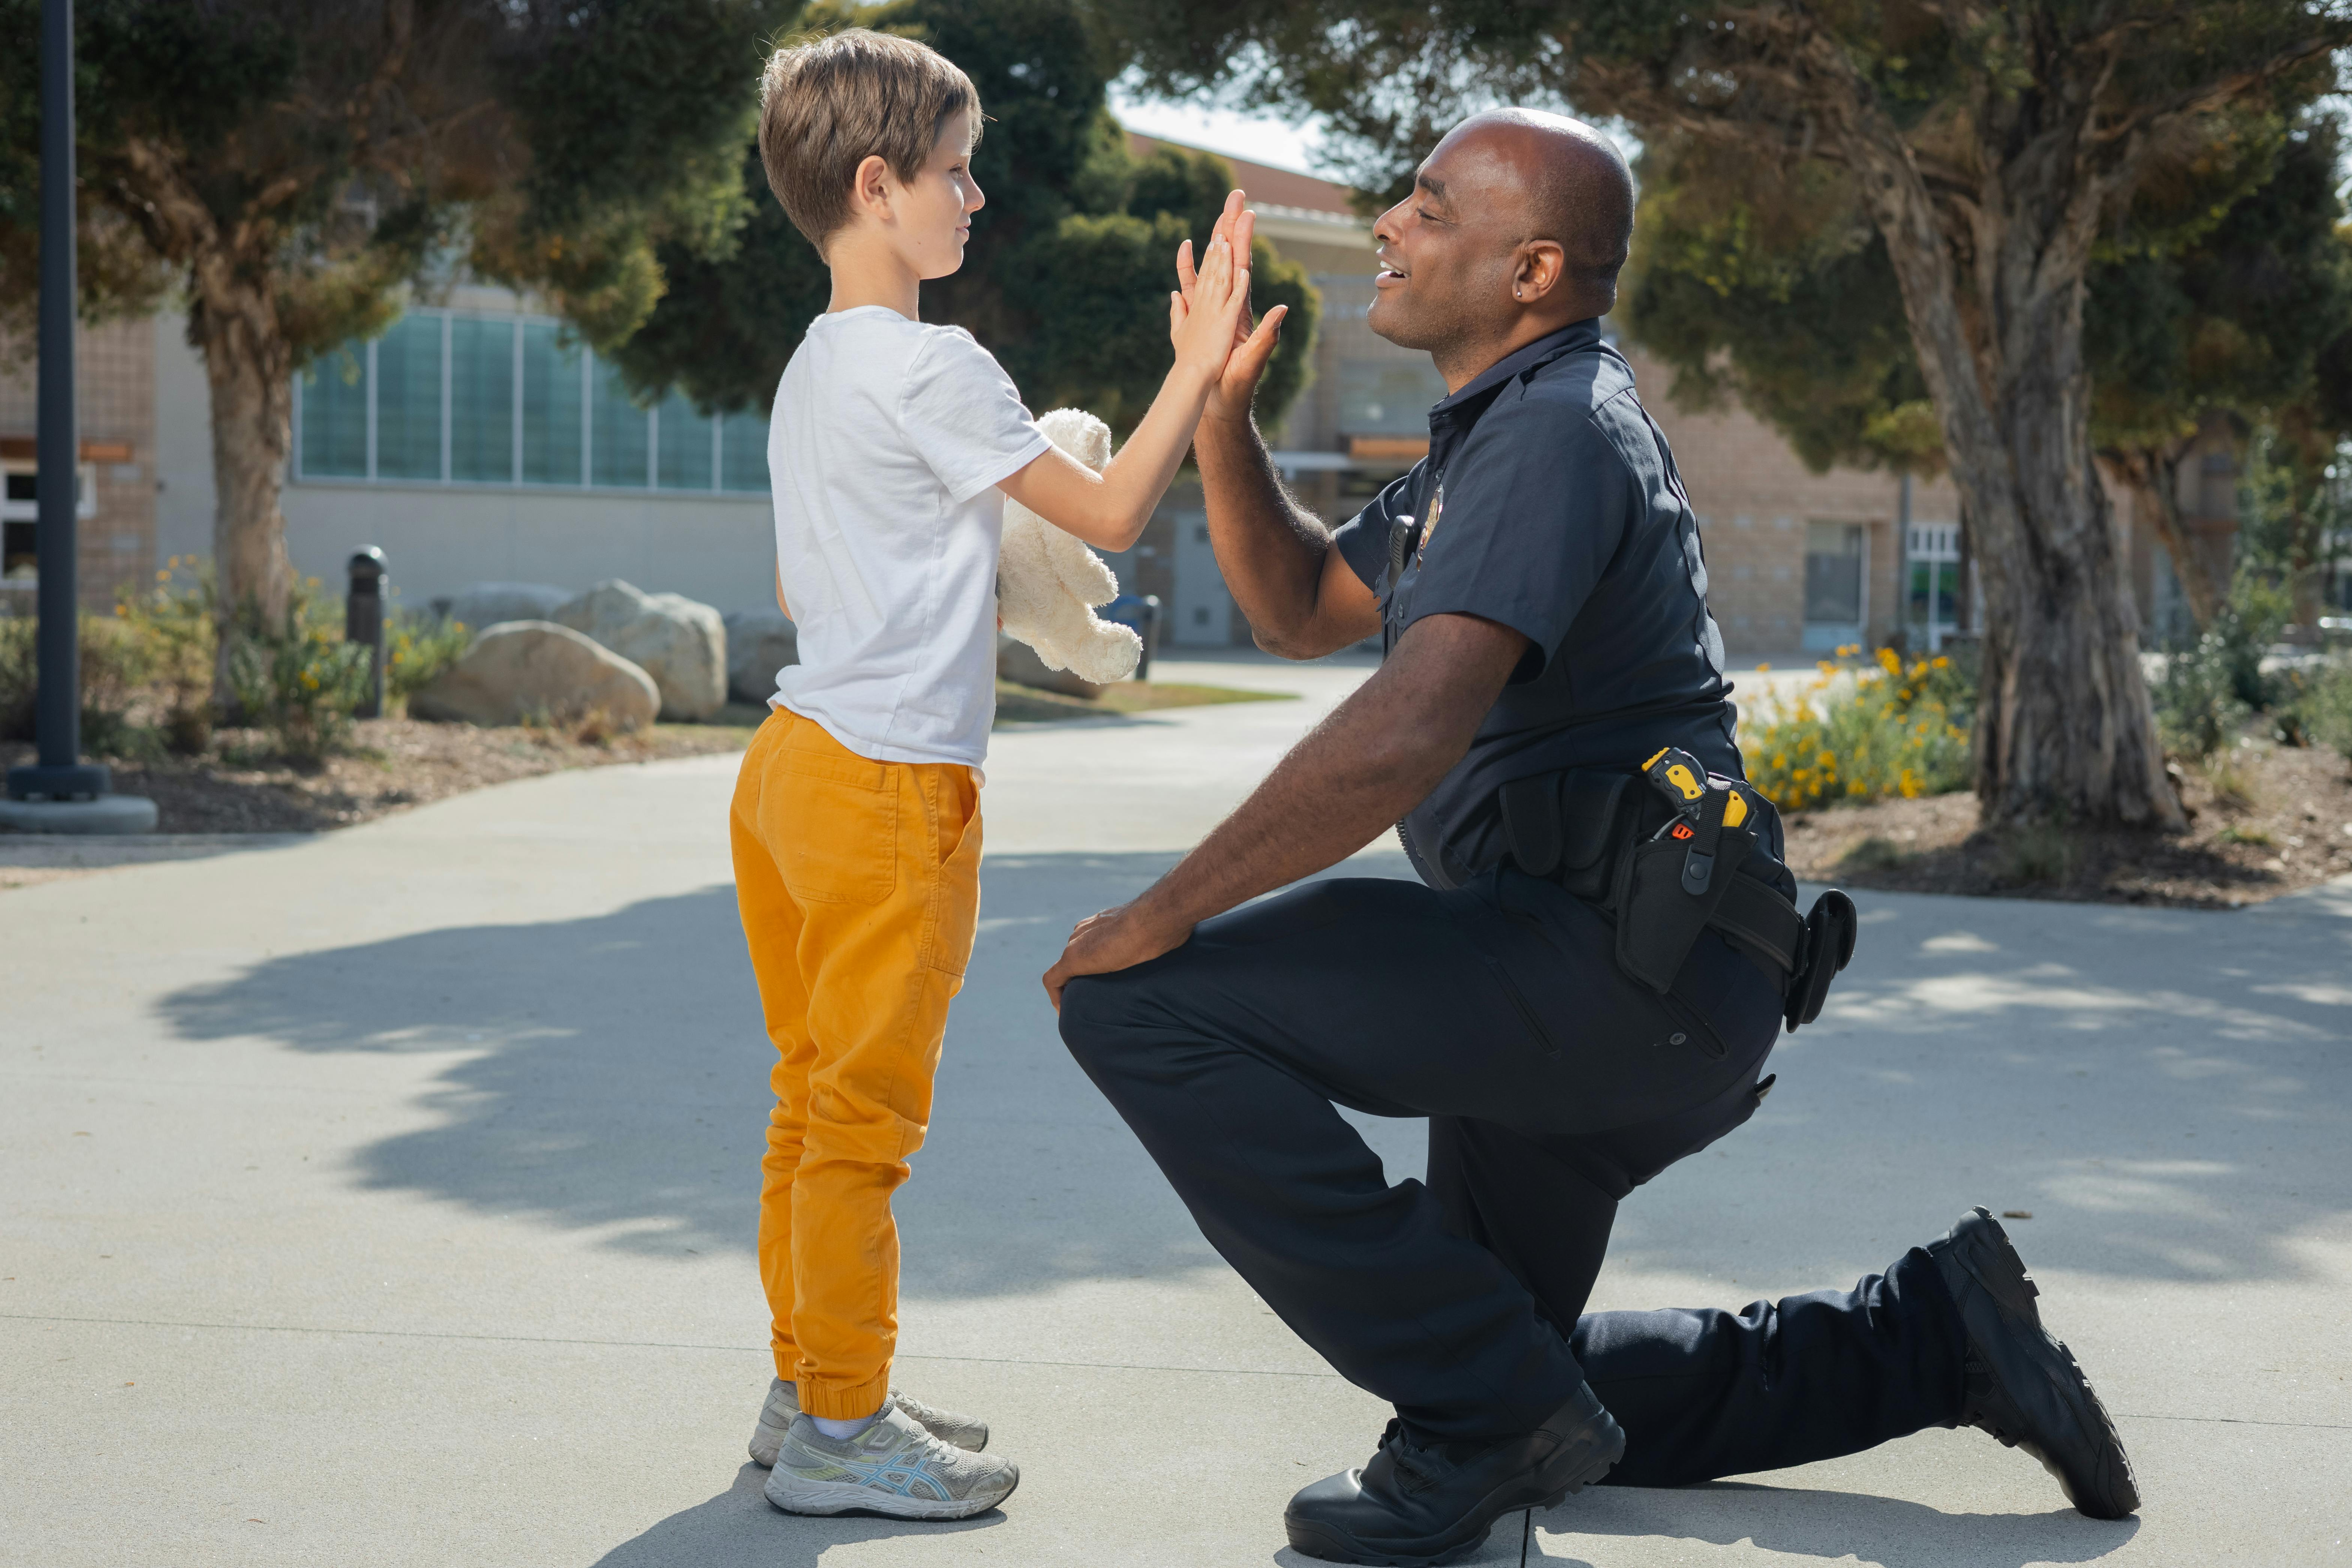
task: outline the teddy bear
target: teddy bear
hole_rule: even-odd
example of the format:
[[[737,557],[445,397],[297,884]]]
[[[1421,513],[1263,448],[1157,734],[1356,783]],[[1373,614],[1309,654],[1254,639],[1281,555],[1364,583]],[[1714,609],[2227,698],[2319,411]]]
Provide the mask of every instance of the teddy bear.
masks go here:
[[[1113,572],[1082,542],[1008,498],[1004,504],[999,573],[999,607],[1003,632],[1033,648],[1049,669],[1069,669],[1082,680],[1107,686],[1128,679],[1138,667],[1143,646],[1135,630],[1096,616],[1093,609],[1116,598],[1119,588]],[[1099,473],[1111,456],[1111,432],[1100,419],[1082,410],[1063,407],[1045,414],[1036,424],[1054,445]]]

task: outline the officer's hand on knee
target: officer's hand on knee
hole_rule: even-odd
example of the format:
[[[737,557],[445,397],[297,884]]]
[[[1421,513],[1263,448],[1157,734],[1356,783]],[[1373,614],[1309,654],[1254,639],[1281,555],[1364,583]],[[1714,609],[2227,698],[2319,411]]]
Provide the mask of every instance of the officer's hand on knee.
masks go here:
[[[1176,925],[1154,918],[1137,902],[1099,912],[1078,923],[1055,964],[1042,978],[1053,1007],[1060,1011],[1063,990],[1070,980],[1085,975],[1111,973],[1142,963],[1181,946],[1191,936],[1191,924]]]

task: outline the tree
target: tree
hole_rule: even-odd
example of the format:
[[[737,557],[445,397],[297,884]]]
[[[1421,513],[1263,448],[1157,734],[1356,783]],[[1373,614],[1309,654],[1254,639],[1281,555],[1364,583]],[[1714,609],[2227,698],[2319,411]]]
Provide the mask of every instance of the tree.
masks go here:
[[[2231,161],[2233,142],[2334,85],[2333,52],[2352,41],[2352,12],[2339,0],[1873,0],[1824,8],[1783,0],[1663,6],[1607,0],[1303,0],[1279,8],[1231,0],[1173,8],[1111,1],[1115,24],[1167,90],[1241,78],[1260,96],[1329,114],[1363,165],[1395,179],[1469,101],[1490,96],[1548,99],[1627,121],[1652,146],[1710,145],[1767,177],[1843,182],[1886,251],[1919,371],[1972,534],[1989,616],[1977,742],[1979,796],[1993,818],[2064,813],[2088,820],[2179,825],[2137,653],[2137,623],[2095,468],[2084,309],[2101,237],[2144,186],[2200,161]]]
[[[2165,543],[2199,626],[2212,618],[2229,583],[2184,530],[2178,505],[2179,465],[2209,419],[2223,416],[2242,433],[2272,420],[2302,433],[2312,487],[2351,417],[2321,373],[2336,353],[2352,362],[2352,253],[2337,228],[2345,214],[2334,186],[2342,138],[2333,115],[2311,114],[2272,133],[2248,134],[2231,156],[2173,168],[2170,179],[2147,182],[2101,241],[2086,286],[2084,353],[2093,376],[2092,439],[2104,465]],[[1927,472],[1941,468],[1943,447],[1884,246],[1848,184],[1821,175],[1763,179],[1712,146],[1682,144],[1644,157],[1641,219],[1622,311],[1631,332],[1674,369],[1676,399],[1702,406],[1730,395],[1780,429],[1816,469],[1838,463]]]
[[[754,99],[765,0],[80,0],[77,19],[85,308],[92,317],[152,305],[161,279],[178,284],[211,388],[217,508],[215,540],[225,627],[284,625],[292,581],[279,506],[295,371],[332,344],[380,331],[401,313],[404,288],[462,261],[479,276],[536,289],[600,346],[626,336],[649,311],[662,287],[656,244],[721,247],[742,205],[735,159]],[[0,58],[0,299],[21,313],[34,286],[27,232],[37,203],[37,85],[30,49]],[[23,38],[37,33],[38,0],[0,0],[0,31]]]
[[[1233,180],[1229,165],[1211,155],[1165,148],[1138,162],[1105,106],[1105,85],[1114,69],[1076,0],[897,0],[878,7],[811,6],[798,25],[808,29],[859,25],[919,36],[966,69],[977,87],[988,121],[972,166],[988,202],[975,216],[963,268],[923,290],[926,318],[965,326],[994,351],[1034,408],[1084,405],[1122,432],[1140,418],[1172,361],[1162,310],[1177,245],[1188,236],[1203,244]],[[658,252],[669,289],[644,328],[615,353],[624,375],[647,395],[677,386],[707,410],[766,406],[808,321],[826,307],[828,277],[814,247],[793,229],[770,194],[754,145],[740,159],[741,187],[751,212],[731,253],[698,258],[675,243]],[[1289,304],[1282,342],[1256,397],[1261,417],[1274,423],[1308,379],[1318,301],[1305,271],[1261,242],[1253,250],[1257,309]]]

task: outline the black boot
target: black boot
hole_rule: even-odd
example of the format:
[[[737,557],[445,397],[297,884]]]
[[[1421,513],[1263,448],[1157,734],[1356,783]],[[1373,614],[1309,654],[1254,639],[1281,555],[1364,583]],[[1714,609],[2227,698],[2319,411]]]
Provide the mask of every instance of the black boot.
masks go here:
[[[2120,1519],[2137,1510],[2139,1500],[2128,1458],[2111,1420],[2067,1347],[2042,1329],[2034,1302],[2038,1291],[2004,1229],[1980,1206],[1961,1219],[1946,1237],[1927,1247],[1967,1329],[1966,1386],[1960,1419],[2031,1455],[2056,1478],[2074,1508],[2092,1518]]]
[[[1292,1548],[1310,1556],[1338,1562],[1411,1568],[1450,1562],[1482,1544],[1497,1518],[1522,1509],[1556,1506],[1566,1495],[1599,1479],[1623,1456],[1625,1435],[1588,1385],[1580,1384],[1575,1395],[1531,1433],[1489,1441],[1419,1446],[1407,1437],[1401,1421],[1391,1421],[1380,1449],[1366,1467],[1329,1477],[1297,1493],[1286,1510],[1285,1522]]]

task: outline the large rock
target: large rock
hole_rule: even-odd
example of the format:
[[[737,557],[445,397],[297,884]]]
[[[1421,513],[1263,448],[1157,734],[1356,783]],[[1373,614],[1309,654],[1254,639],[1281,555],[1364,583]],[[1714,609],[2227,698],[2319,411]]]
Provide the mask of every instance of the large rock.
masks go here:
[[[729,613],[724,617],[730,696],[747,704],[765,704],[776,694],[778,672],[783,668],[798,662],[796,626],[777,610],[756,609]]]
[[[546,584],[482,582],[469,584],[441,605],[445,617],[477,631],[505,622],[545,620],[572,595],[568,590]]]
[[[727,637],[722,617],[714,607],[672,594],[649,595],[618,579],[603,583],[558,607],[548,618],[582,633],[643,668],[653,679],[660,695],[662,718],[672,721],[700,721],[715,715],[727,700]]]
[[[656,683],[644,669],[571,628],[540,619],[495,624],[478,634],[457,663],[409,697],[409,713],[420,719],[493,726],[574,720],[600,710],[621,731],[635,730],[654,721],[660,704]]]
[[[1034,689],[1089,700],[1099,696],[1108,687],[1085,680],[1068,669],[1049,668],[1037,653],[1027,645],[1000,632],[998,638],[997,674],[1000,679]]]

